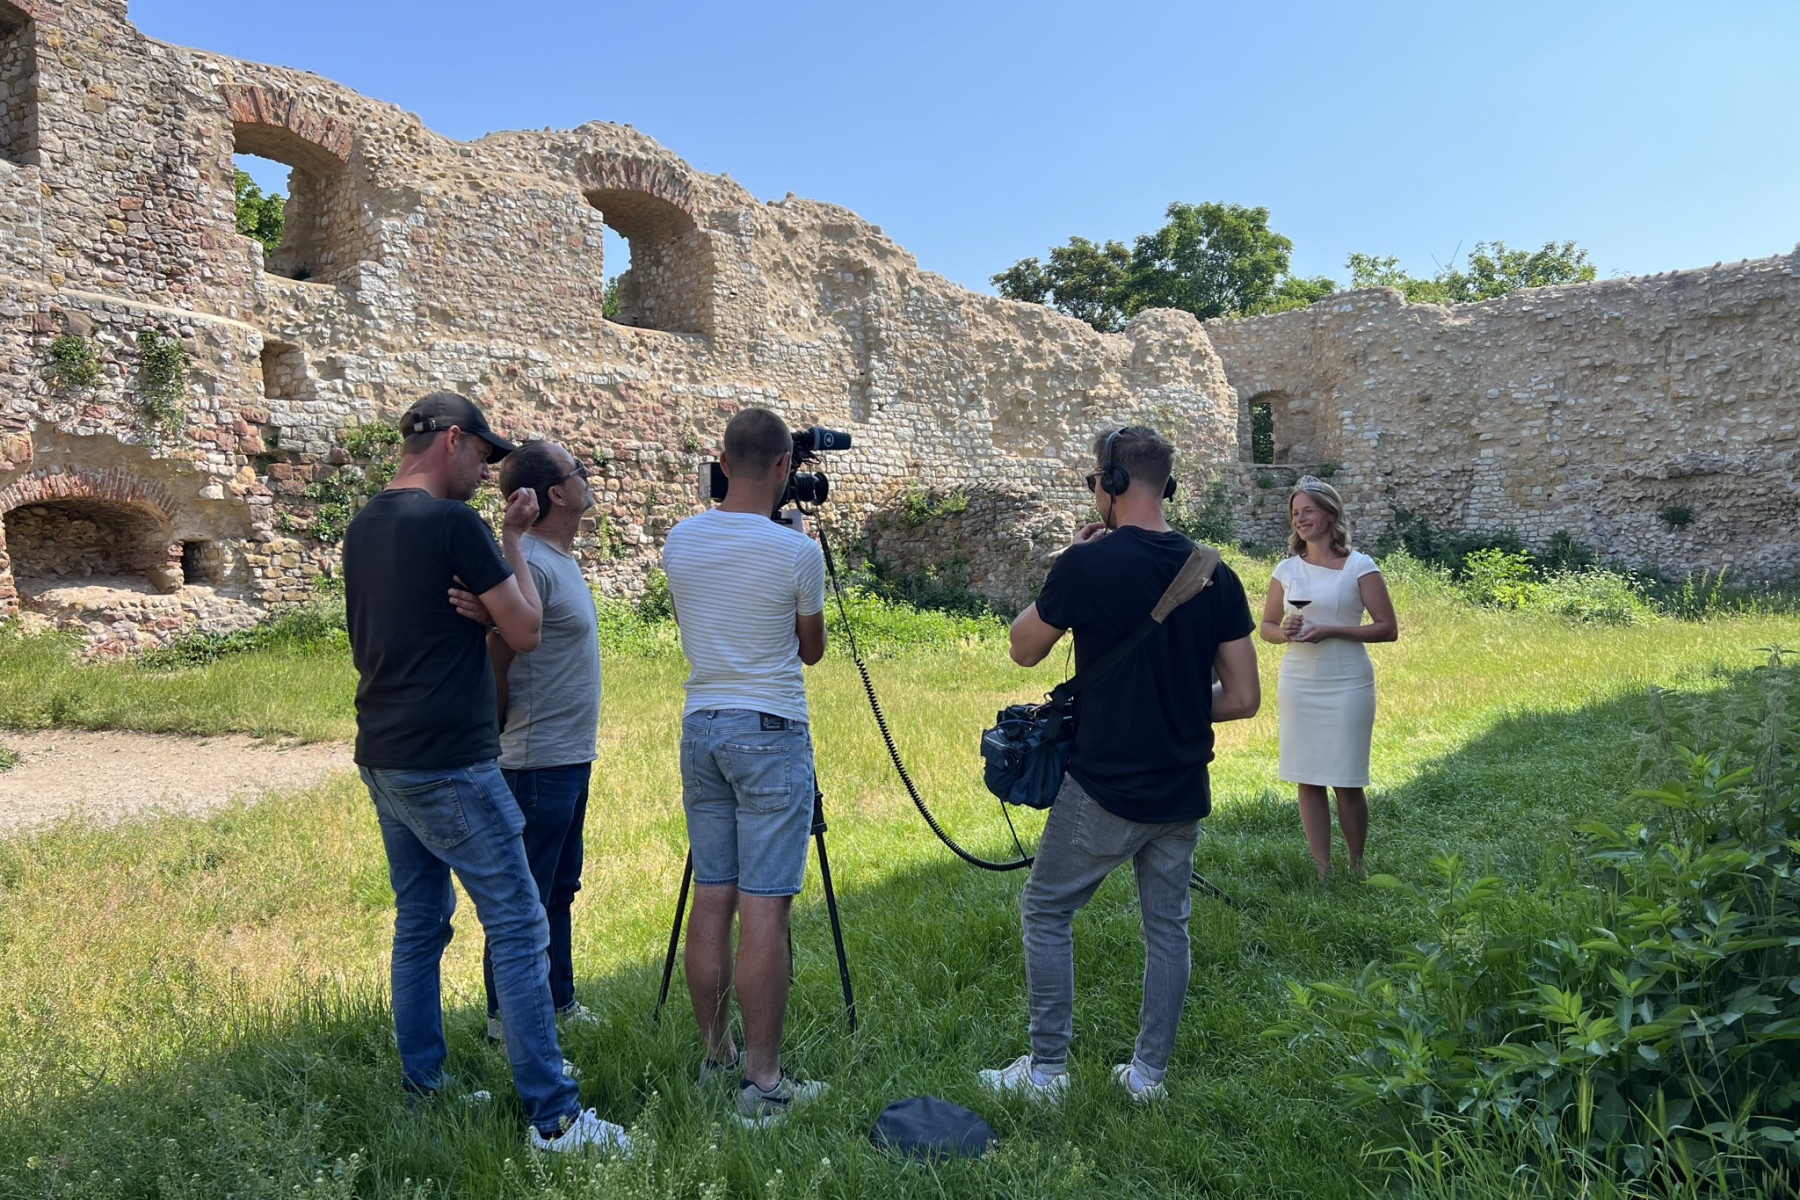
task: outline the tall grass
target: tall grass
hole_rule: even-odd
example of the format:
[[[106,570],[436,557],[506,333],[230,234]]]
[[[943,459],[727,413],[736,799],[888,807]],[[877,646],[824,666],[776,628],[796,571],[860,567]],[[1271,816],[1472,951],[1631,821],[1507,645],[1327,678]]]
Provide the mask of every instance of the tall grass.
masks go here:
[[[678,991],[659,1028],[648,1020],[684,850],[675,747],[685,663],[651,618],[652,641],[610,651],[575,943],[579,995],[602,1020],[567,1039],[589,1104],[634,1126],[644,1150],[624,1162],[529,1163],[504,1062],[483,1045],[479,930],[466,905],[444,966],[452,1071],[498,1097],[487,1109],[404,1103],[383,1000],[392,902],[373,816],[354,778],[202,818],[170,816],[98,829],[69,824],[0,845],[0,1196],[824,1196],[1364,1196],[1389,1185],[1393,1165],[1363,1153],[1393,1140],[1371,1117],[1346,1111],[1325,1054],[1261,1037],[1285,1012],[1286,980],[1345,979],[1427,933],[1421,914],[1396,894],[1343,882],[1317,889],[1287,788],[1275,782],[1274,656],[1263,647],[1264,713],[1219,730],[1215,802],[1196,865],[1244,904],[1242,912],[1197,898],[1193,921],[1195,977],[1163,1105],[1139,1108],[1108,1085],[1107,1068],[1131,1053],[1141,959],[1132,889],[1124,874],[1107,882],[1078,921],[1074,1088],[1053,1110],[984,1096],[974,1077],[1026,1048],[1016,875],[987,875],[959,864],[930,837],[896,782],[849,661],[836,653],[809,671],[819,772],[863,1028],[847,1033],[815,874],[796,911],[796,981],[788,1045],[794,1064],[833,1083],[831,1097],[768,1133],[740,1131],[692,1080],[700,1049]],[[1647,684],[1704,692],[1723,688],[1770,643],[1800,643],[1800,622],[1764,617],[1581,628],[1551,614],[1476,608],[1439,592],[1437,580],[1394,577],[1403,640],[1375,649],[1381,703],[1374,750],[1370,868],[1422,883],[1439,847],[1525,884],[1553,877],[1554,855],[1578,820],[1628,815]],[[0,721],[344,736],[354,680],[341,652],[258,649],[172,672],[125,664],[75,666],[64,645],[0,640]],[[914,775],[953,835],[993,857],[1008,853],[1007,829],[980,785],[976,735],[1000,705],[1047,690],[1064,664],[1013,668],[995,623],[924,648],[885,647],[871,668]],[[925,1170],[894,1165],[866,1142],[882,1103],[920,1092],[979,1109],[1002,1135],[992,1157]],[[1253,596],[1266,586],[1267,562],[1237,561]]]

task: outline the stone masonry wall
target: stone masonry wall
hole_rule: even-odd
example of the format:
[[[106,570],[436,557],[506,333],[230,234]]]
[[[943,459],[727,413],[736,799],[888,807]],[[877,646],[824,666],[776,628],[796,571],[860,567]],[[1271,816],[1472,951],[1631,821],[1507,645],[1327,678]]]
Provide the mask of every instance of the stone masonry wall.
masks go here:
[[[1243,532],[1269,542],[1285,534],[1284,484],[1309,464],[1333,464],[1360,544],[1371,545],[1399,511],[1417,514],[1441,530],[1514,531],[1536,548],[1562,529],[1609,557],[1673,574],[1724,567],[1741,579],[1791,579],[1800,573],[1800,259],[1796,255],[1645,277],[1525,291],[1477,305],[1407,305],[1392,288],[1340,293],[1301,311],[1206,324],[1240,404],[1240,464],[1231,474]],[[1275,421],[1277,472],[1249,464],[1251,407],[1267,402]]]
[[[475,397],[510,435],[555,438],[592,464],[599,501],[577,544],[591,579],[615,594],[637,590],[670,525],[700,507],[695,476],[734,411],[751,404],[851,432],[856,445],[817,464],[834,483],[826,527],[903,571],[951,565],[1002,604],[1024,600],[1091,504],[1081,482],[1094,432],[1134,419],[1156,423],[1175,440],[1188,497],[1223,479],[1245,533],[1273,542],[1284,527],[1281,483],[1305,465],[1333,464],[1366,545],[1403,510],[1447,529],[1513,529],[1535,545],[1563,528],[1607,554],[1676,571],[1725,566],[1752,578],[1795,573],[1796,258],[1527,293],[1459,309],[1403,305],[1391,291],[1345,293],[1293,314],[1209,323],[1158,309],[1107,335],[1044,308],[973,294],[934,275],[854,212],[794,196],[762,203],[726,176],[704,175],[639,131],[607,123],[452,141],[405,112],[303,71],[256,64],[144,39],[117,0],[0,0],[0,606],[81,629],[101,652],[152,645],[183,629],[224,629],[313,594],[338,561],[315,520],[321,501],[360,486],[344,433],[366,422],[392,422],[421,392],[446,387]],[[13,577],[7,537],[44,562],[50,524],[154,495],[163,557],[141,585],[61,587],[55,575]],[[274,254],[234,230],[235,153],[272,157],[291,166],[287,233]],[[141,335],[176,339],[187,359],[180,414],[157,420]],[[617,320],[603,315],[606,225],[632,246]],[[76,383],[51,371],[51,346],[71,334],[98,357],[98,380]],[[1253,405],[1274,413],[1280,468],[1248,463]],[[962,499],[920,515],[903,500],[919,492]],[[79,571],[90,560],[72,549],[53,570]]]
[[[1238,416],[1221,366],[1198,322],[1181,313],[1146,313],[1121,334],[1103,335],[1045,309],[973,294],[925,272],[877,229],[842,208],[792,197],[764,204],[726,177],[704,175],[632,128],[594,122],[571,131],[502,133],[464,144],[429,132],[416,117],[305,72],[250,63],[143,39],[116,0],[33,0],[15,49],[35,66],[23,113],[37,144],[21,161],[0,166],[0,609],[19,605],[85,630],[101,651],[150,645],[181,628],[222,628],[308,595],[336,566],[336,548],[312,537],[316,497],[361,476],[343,444],[348,427],[392,420],[424,391],[449,387],[479,399],[497,426],[516,436],[552,436],[593,464],[601,501],[579,543],[589,574],[610,591],[637,589],[670,524],[699,508],[695,477],[731,414],[746,403],[773,407],[797,427],[818,422],[852,432],[856,447],[821,464],[834,483],[825,519],[836,534],[861,540],[917,481],[995,499],[998,527],[955,534],[982,559],[1017,559],[978,572],[994,595],[1023,596],[1087,509],[1079,479],[1095,429],[1136,417],[1158,421],[1181,444],[1189,473],[1232,452]],[[52,480],[97,480],[84,495],[158,488],[169,497],[165,548],[209,564],[205,585],[184,579],[166,604],[141,590],[53,589],[15,582],[4,555],[7,518]],[[274,255],[234,231],[233,153],[256,153],[292,167],[288,233]],[[184,411],[174,423],[151,420],[142,333],[176,338],[187,353]],[[633,248],[620,320],[603,316],[603,229],[611,223]],[[50,371],[50,345],[72,333],[99,355],[100,379],[77,386]],[[34,556],[42,549],[36,510],[11,519]]]

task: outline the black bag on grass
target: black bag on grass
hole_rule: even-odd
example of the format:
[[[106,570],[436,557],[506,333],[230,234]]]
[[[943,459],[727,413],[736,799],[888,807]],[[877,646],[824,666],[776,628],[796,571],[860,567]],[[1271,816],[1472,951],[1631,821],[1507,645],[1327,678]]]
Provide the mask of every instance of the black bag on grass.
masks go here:
[[[930,1161],[944,1161],[955,1157],[978,1156],[997,1140],[995,1133],[985,1120],[971,1110],[926,1094],[889,1103],[877,1118],[869,1138],[876,1147],[905,1157]]]

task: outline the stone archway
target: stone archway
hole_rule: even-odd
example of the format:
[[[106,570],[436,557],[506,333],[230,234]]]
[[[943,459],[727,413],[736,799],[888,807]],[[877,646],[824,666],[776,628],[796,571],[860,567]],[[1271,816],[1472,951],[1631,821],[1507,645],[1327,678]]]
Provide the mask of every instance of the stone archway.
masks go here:
[[[0,491],[0,612],[16,611],[21,601],[20,586],[68,580],[128,578],[142,579],[158,591],[176,591],[182,586],[183,543],[173,539],[177,504],[165,486],[120,469],[86,470],[65,467],[34,471]]]

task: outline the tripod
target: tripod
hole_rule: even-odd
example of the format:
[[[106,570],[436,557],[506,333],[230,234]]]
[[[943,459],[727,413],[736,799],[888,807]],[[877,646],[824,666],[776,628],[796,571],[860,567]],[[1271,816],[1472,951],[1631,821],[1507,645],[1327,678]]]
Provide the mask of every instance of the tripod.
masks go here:
[[[823,793],[815,788],[811,832],[817,851],[821,878],[829,916],[849,1028],[853,1034],[857,1028],[857,1015],[837,904],[831,878],[824,834],[827,828],[823,812]],[[682,921],[686,910],[693,873],[691,848],[686,857],[657,1000],[653,1015],[653,1024],[660,1022],[660,1013],[667,999],[680,940]],[[793,950],[790,930],[789,941],[790,977],[792,973]]]

